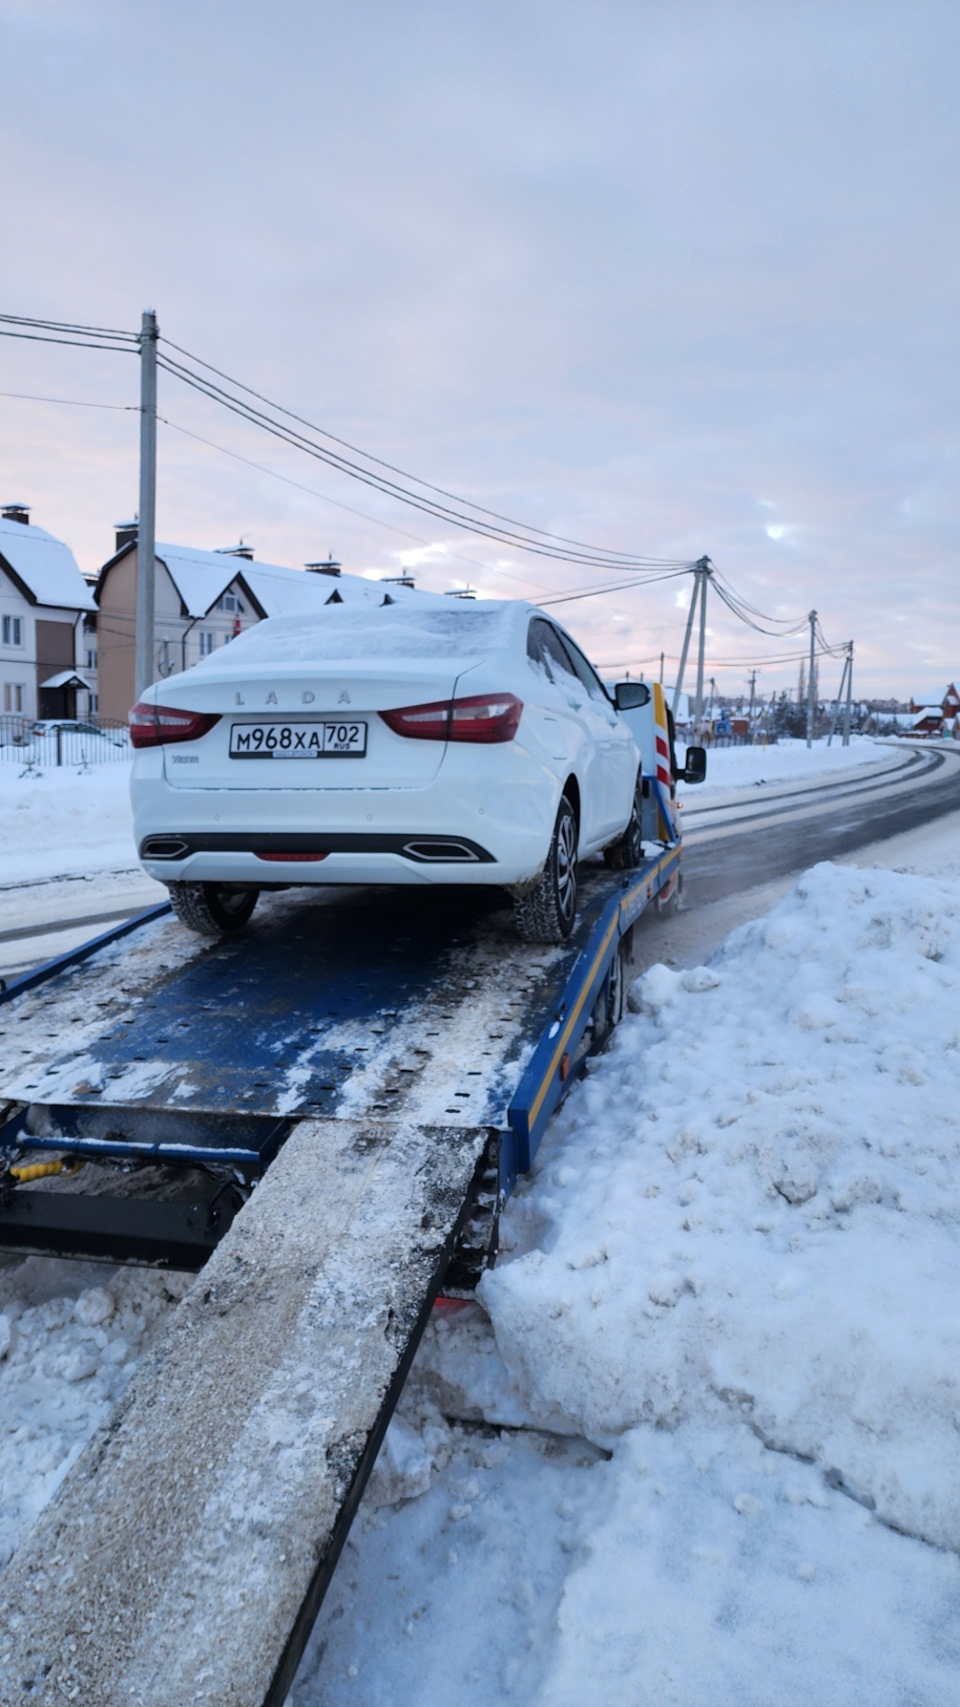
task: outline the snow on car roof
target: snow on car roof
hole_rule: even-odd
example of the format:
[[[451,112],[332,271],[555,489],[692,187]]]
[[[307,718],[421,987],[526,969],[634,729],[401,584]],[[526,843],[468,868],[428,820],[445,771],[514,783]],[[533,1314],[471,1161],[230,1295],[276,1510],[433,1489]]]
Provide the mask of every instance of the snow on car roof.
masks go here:
[[[202,670],[236,669],[241,660],[249,665],[395,658],[445,659],[486,654],[504,643],[510,631],[512,604],[506,601],[455,602],[448,606],[418,604],[411,603],[368,606],[328,605],[317,610],[269,619],[254,626],[195,667]]]
[[[77,610],[95,611],[96,607],[91,591],[84,580],[72,551],[66,544],[36,525],[0,519],[0,556],[10,567],[40,605]]]

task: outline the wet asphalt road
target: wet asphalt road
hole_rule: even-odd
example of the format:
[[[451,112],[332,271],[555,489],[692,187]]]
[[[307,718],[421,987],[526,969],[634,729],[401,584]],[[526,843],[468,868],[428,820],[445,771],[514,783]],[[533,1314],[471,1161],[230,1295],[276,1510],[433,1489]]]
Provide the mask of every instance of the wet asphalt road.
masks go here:
[[[905,832],[960,809],[960,754],[950,750],[924,748],[909,756],[912,762],[903,768],[902,752],[891,751],[891,773],[864,781],[833,779],[821,789],[790,792],[786,785],[774,795],[749,803],[754,822],[738,808],[739,823],[724,828],[725,809],[698,808],[693,799],[685,813],[684,890],[686,906],[703,905],[769,882]]]

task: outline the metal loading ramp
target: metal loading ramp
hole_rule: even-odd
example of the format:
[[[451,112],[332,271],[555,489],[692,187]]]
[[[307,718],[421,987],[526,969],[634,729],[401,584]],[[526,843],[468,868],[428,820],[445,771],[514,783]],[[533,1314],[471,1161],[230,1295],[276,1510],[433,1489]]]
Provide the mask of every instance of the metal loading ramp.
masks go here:
[[[487,1141],[486,1129],[433,1129],[340,1120],[301,1123],[183,1301],[166,1338],[140,1371],[0,1579],[9,1641],[0,1688],[2,1707],[78,1700],[88,1707],[179,1707],[201,1697],[234,1707],[281,1707],[448,1262]]]

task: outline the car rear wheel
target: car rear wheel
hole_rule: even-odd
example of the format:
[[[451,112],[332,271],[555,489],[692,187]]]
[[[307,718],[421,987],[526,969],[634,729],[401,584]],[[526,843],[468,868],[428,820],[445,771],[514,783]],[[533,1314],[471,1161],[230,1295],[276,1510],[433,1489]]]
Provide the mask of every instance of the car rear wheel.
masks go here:
[[[172,882],[168,886],[172,906],[179,920],[193,931],[206,936],[218,936],[237,932],[247,923],[256,905],[259,895],[257,888],[207,883]]]
[[[614,843],[604,850],[604,860],[609,870],[634,870],[641,862],[643,857],[643,850],[641,826],[642,810],[642,778],[638,776],[635,788],[632,812],[629,822],[622,836]]]
[[[515,921],[519,936],[525,941],[555,943],[565,941],[571,933],[576,916],[578,827],[575,812],[569,799],[564,795],[561,800],[548,857],[536,886],[526,895],[515,900]]]

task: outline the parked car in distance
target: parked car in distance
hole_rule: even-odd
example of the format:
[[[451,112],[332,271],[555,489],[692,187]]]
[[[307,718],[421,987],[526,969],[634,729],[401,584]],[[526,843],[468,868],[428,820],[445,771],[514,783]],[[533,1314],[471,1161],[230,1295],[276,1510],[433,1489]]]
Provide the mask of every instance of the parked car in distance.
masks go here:
[[[640,754],[617,705],[636,705],[649,693],[637,683],[620,683],[611,697],[581,650],[550,616],[524,601],[424,601],[369,608],[342,604],[263,621],[186,672],[153,685],[130,713],[136,845],[145,871],[168,885],[175,910],[187,925],[208,935],[241,928],[265,884],[445,884],[501,886],[512,894],[519,933],[530,940],[563,941],[576,915],[578,859],[602,851],[610,862],[628,867],[640,861]]]

